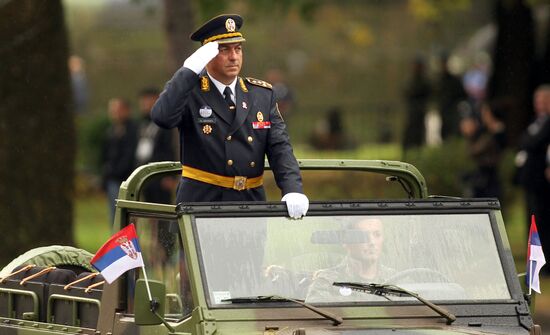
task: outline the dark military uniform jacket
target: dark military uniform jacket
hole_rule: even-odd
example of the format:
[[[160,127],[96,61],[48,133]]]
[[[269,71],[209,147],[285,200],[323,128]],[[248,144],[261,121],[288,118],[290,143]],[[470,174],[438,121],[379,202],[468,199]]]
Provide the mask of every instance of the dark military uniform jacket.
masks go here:
[[[268,159],[277,183],[283,194],[294,192],[303,193],[299,168],[291,147],[284,122],[278,111],[270,85],[259,80],[238,78],[235,88],[236,102],[236,109],[231,112],[223,97],[204,71],[199,76],[189,69],[181,67],[167,84],[153,108],[152,119],[163,128],[179,127],[181,151],[181,163],[186,166],[223,176],[244,176],[251,178],[263,175],[265,154]],[[238,191],[182,177],[177,192],[177,202],[208,201],[258,201],[265,200],[265,193],[262,187]]]
[[[518,172],[519,182],[524,188],[530,191],[538,191],[547,190],[550,186],[545,177],[544,173],[547,163],[546,157],[547,153],[547,149],[550,144],[550,117],[544,116],[531,123],[527,130],[520,139],[519,146],[527,155],[525,162]]]

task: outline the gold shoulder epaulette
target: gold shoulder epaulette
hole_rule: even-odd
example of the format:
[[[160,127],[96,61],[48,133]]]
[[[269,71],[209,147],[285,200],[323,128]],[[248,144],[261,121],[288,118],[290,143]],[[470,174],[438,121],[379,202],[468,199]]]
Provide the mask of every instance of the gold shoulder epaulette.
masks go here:
[[[249,77],[246,77],[245,80],[251,84],[262,87],[270,89],[272,89],[272,85],[269,83],[262,80],[257,79]]]

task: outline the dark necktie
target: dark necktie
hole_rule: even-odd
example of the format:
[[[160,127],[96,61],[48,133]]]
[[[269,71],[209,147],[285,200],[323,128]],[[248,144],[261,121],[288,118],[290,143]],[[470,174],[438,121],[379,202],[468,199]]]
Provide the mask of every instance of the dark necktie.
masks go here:
[[[225,100],[228,105],[230,110],[234,110],[235,109],[235,105],[232,99],[231,98],[232,91],[231,90],[227,85],[224,91],[224,96]]]

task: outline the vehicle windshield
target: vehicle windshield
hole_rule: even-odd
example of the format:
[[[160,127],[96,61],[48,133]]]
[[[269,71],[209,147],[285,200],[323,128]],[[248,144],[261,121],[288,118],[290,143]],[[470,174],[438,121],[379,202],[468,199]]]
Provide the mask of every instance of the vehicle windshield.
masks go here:
[[[227,307],[229,303],[225,299],[266,295],[275,295],[324,304],[397,300],[415,300],[410,297],[379,296],[331,285],[335,282],[394,284],[434,301],[503,300],[511,298],[504,275],[488,213],[468,214],[431,214],[308,216],[298,222],[284,217],[196,217],[193,225],[198,242],[199,255],[210,306]]]

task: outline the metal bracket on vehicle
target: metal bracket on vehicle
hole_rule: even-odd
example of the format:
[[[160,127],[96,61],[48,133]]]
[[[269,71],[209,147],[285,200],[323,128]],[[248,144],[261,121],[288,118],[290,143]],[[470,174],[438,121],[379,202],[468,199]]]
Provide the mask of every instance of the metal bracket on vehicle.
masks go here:
[[[529,307],[528,307],[526,302],[520,302],[516,307],[516,311],[518,314],[519,321],[520,325],[526,329],[527,330],[531,330],[533,326],[533,321],[531,316],[530,315]]]
[[[197,329],[200,334],[208,335],[212,335],[217,329],[216,321],[211,312],[202,307],[198,307],[193,310],[192,315],[193,319],[197,320]]]

